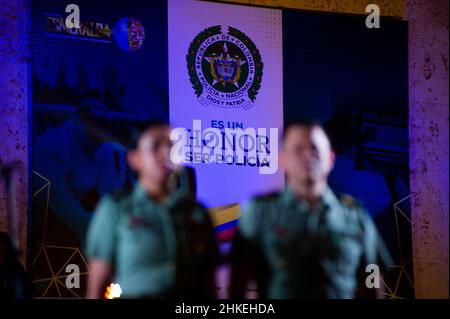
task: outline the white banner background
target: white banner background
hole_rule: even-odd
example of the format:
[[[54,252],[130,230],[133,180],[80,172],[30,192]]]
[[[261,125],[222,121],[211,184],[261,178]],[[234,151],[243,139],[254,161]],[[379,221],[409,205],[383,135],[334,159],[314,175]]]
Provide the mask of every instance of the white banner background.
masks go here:
[[[173,126],[192,129],[193,120],[201,120],[202,130],[211,127],[211,120],[243,123],[244,129],[251,127],[255,129],[266,128],[269,135],[269,128],[278,128],[280,133],[283,125],[283,75],[282,46],[282,14],[280,10],[189,0],[169,0],[168,6],[169,84],[170,120]],[[205,29],[217,25],[222,25],[222,33],[227,33],[229,26],[238,29],[250,38],[259,50],[264,65],[261,86],[252,107],[246,110],[241,107],[229,108],[220,107],[211,104],[206,106],[200,104],[190,81],[186,58],[190,44],[197,35]],[[209,207],[242,202],[254,195],[284,188],[284,171],[279,167],[275,174],[265,175],[260,173],[258,167],[203,163],[193,164],[187,163],[196,169],[199,200]]]

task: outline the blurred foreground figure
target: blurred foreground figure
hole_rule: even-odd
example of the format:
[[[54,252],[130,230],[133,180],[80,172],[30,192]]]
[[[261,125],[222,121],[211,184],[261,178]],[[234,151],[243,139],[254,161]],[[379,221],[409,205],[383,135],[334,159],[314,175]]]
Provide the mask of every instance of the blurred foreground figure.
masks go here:
[[[244,298],[248,280],[256,279],[260,298],[326,298],[383,297],[383,283],[380,276],[376,276],[372,269],[366,274],[366,266],[376,264],[381,271],[385,265],[390,262],[389,255],[375,226],[363,207],[350,196],[337,197],[329,187],[326,180],[333,167],[334,157],[328,137],[322,127],[317,122],[299,121],[286,126],[283,139],[283,148],[280,160],[285,170],[287,181],[286,189],[281,192],[252,199],[241,215],[239,229],[234,242],[232,253],[231,298]],[[373,286],[381,288],[369,288]]]
[[[27,299],[31,297],[30,289],[30,285],[25,271],[22,265],[17,258],[10,236],[4,232],[0,232],[0,300],[10,300]]]
[[[99,204],[88,231],[86,254],[88,255],[90,271],[87,298],[102,298],[106,288],[111,282],[120,283],[124,298],[152,298],[195,297],[211,298],[215,297],[214,270],[219,261],[219,254],[210,218],[205,208],[195,201],[195,196],[184,187],[179,187],[173,177],[179,181],[188,176],[187,169],[175,168],[170,159],[171,142],[169,124],[156,121],[147,125],[128,154],[129,165],[138,173],[138,181],[131,191],[104,197]]]

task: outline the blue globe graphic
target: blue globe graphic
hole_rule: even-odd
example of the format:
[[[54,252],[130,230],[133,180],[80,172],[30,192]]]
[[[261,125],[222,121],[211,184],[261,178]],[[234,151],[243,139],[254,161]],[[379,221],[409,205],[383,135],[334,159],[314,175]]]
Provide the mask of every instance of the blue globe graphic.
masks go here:
[[[143,27],[141,23],[134,18],[128,17],[123,17],[115,23],[113,31],[115,40],[118,46],[122,49],[126,51],[134,51],[142,47],[144,42],[145,36],[145,32]]]

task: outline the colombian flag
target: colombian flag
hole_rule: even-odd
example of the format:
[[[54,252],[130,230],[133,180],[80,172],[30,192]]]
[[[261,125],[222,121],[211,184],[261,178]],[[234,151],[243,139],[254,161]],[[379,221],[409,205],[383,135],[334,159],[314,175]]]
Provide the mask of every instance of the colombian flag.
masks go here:
[[[219,242],[226,242],[232,240],[233,236],[237,229],[240,210],[240,204],[232,204],[211,208],[209,210],[210,214],[214,227]]]

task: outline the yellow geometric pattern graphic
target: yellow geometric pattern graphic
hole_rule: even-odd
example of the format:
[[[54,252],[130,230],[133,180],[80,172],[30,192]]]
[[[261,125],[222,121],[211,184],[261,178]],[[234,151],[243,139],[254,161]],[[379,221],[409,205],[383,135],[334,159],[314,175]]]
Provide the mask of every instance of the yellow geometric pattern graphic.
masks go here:
[[[402,210],[400,205],[405,202],[411,197],[409,195],[396,202],[393,207],[395,220],[396,231],[396,235],[399,247],[400,253],[400,265],[394,265],[390,266],[392,272],[396,272],[397,276],[396,280],[389,286],[386,282],[383,282],[385,288],[385,292],[386,298],[393,299],[403,299],[405,298],[398,295],[398,291],[401,281],[405,279],[408,281],[414,291],[414,284],[411,276],[408,272],[407,266],[411,263],[411,260],[405,262],[403,259],[403,252],[401,242],[401,236],[399,227],[399,223],[401,220],[405,221],[411,228],[411,221],[408,217],[406,213]]]
[[[391,299],[405,299],[397,294],[400,283],[402,278],[405,276],[411,285],[414,289],[414,285],[412,280],[406,269],[407,264],[404,264],[399,266],[395,265],[388,268],[394,268],[390,271],[398,271],[398,276],[395,282],[395,286],[393,287],[389,287],[383,280],[383,284],[385,288],[385,293],[386,298]]]
[[[41,245],[41,248],[36,256],[33,261],[33,266],[42,254],[46,261],[52,276],[47,278],[43,278],[32,280],[33,284],[45,282],[48,282],[48,285],[40,297],[41,298],[45,298],[50,288],[55,287],[58,293],[59,297],[63,297],[61,293],[61,288],[65,289],[78,298],[84,297],[78,294],[72,289],[66,287],[65,280],[70,274],[63,273],[64,269],[77,254],[83,261],[87,270],[88,266],[84,257],[79,248],[73,247],[69,247],[46,245]],[[68,250],[72,252],[70,256],[59,270],[55,271],[52,266],[52,264],[49,259],[47,250],[50,248]],[[88,272],[79,272],[80,276],[88,275]]]
[[[65,283],[65,279],[71,274],[65,272],[66,266],[74,260],[81,260],[83,264],[78,266],[88,270],[88,265],[83,254],[78,247],[51,245],[47,245],[45,241],[48,221],[48,214],[51,186],[51,181],[42,175],[35,171],[32,171],[34,175],[44,181],[43,186],[33,193],[33,201],[39,195],[45,194],[44,216],[42,238],[34,240],[37,245],[37,252],[32,262],[33,268],[35,267],[38,261],[43,261],[48,268],[49,275],[42,278],[37,278],[32,281],[33,285],[38,285],[45,284],[46,287],[38,298],[47,298],[48,292],[52,289],[56,289],[58,297],[63,297],[63,291],[69,292],[72,297],[77,298],[83,298],[80,294],[76,292],[75,288],[68,288]],[[49,257],[50,255],[49,251],[52,251],[54,254],[67,256],[63,264],[55,269],[55,265],[51,261]],[[88,275],[88,271],[81,271],[79,274],[80,278]]]

